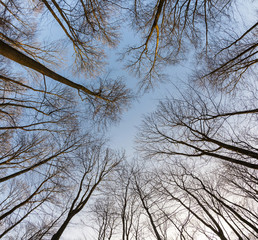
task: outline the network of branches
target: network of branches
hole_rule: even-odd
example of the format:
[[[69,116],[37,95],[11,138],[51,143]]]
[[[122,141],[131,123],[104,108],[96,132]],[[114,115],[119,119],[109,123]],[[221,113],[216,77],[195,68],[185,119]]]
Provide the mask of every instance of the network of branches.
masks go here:
[[[52,239],[145,240],[190,239],[254,240],[258,238],[258,200],[257,196],[258,190],[258,83],[257,75],[258,22],[255,16],[247,22],[242,21],[246,13],[241,8],[242,1],[232,0],[78,0],[0,0],[0,239]],[[126,159],[124,152],[110,149],[105,135],[111,125],[118,122],[137,94],[153,89],[166,78],[166,70],[179,65],[191,65],[192,71],[183,88],[166,83],[171,89],[171,95],[160,101],[155,111],[145,116],[136,138],[137,159]],[[126,69],[124,75],[134,73],[138,81],[138,89],[129,89],[124,76],[114,76],[106,71],[106,65],[109,60],[108,50],[120,54],[120,59]],[[122,38],[127,31],[136,36],[134,42],[128,42]],[[250,10],[256,8],[255,1],[250,1]],[[121,51],[120,41],[128,45]]]

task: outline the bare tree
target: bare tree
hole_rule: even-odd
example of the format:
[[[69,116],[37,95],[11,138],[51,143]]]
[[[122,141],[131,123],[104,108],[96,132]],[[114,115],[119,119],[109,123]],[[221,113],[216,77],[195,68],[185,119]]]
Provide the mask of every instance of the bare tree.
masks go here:
[[[90,199],[97,190],[99,186],[123,159],[123,156],[117,156],[109,150],[102,149],[102,146],[94,146],[89,151],[81,149],[77,156],[76,160],[81,162],[80,166],[81,170],[77,169],[76,174],[81,173],[77,187],[77,194],[72,197],[72,202],[68,210],[67,216],[61,225],[51,239],[59,239],[73,217],[80,212],[81,212]]]
[[[49,171],[48,176],[44,179],[38,179],[39,184],[33,182],[30,178],[27,182],[25,177],[22,179],[16,180],[2,186],[6,188],[10,186],[8,196],[5,191],[3,193],[1,205],[1,223],[2,227],[1,232],[1,237],[7,236],[11,236],[15,237],[15,233],[17,230],[17,239],[22,238],[22,233],[26,234],[28,240],[31,234],[34,235],[35,233],[35,229],[39,229],[37,235],[44,236],[47,226],[49,229],[52,223],[57,220],[51,216],[47,219],[43,219],[46,215],[44,211],[43,212],[44,207],[53,202],[54,198],[60,190],[60,186],[53,181],[59,174],[57,171]],[[29,231],[26,227],[30,225],[34,225],[35,227]],[[36,214],[42,217],[42,221],[38,218],[36,222],[35,220]],[[32,172],[31,176],[34,177],[37,175]],[[36,227],[37,223],[41,224],[41,227]],[[36,177],[40,178],[40,174]]]
[[[36,31],[39,23],[38,19],[42,12],[40,8],[35,6],[32,2],[26,1],[1,0],[0,3],[1,8],[0,13],[1,19],[0,30],[1,28],[0,38],[9,45],[18,49],[31,57],[36,60],[43,60],[52,63],[53,61],[53,57],[52,55],[55,51],[57,45],[53,43],[47,46],[41,46],[36,39]]]
[[[188,93],[183,93],[179,99],[168,98],[160,103],[157,110],[153,113],[146,117],[141,129],[139,136],[139,150],[144,152],[149,157],[156,158],[166,158],[170,156],[186,156],[190,158],[204,158],[210,161],[214,161],[217,159],[230,163],[245,166],[252,169],[258,169],[258,154],[255,142],[257,139],[255,135],[257,128],[256,124],[257,118],[257,101],[254,100],[252,93],[257,92],[254,84],[248,95],[242,92],[234,97],[222,93],[219,97],[207,89],[200,92],[192,88],[188,88]],[[234,101],[235,107],[230,104],[230,101]],[[245,99],[241,97],[246,96]]]
[[[195,1],[189,0],[185,1],[177,0],[170,1],[162,0],[146,2],[138,0],[134,2],[131,10],[133,28],[140,33],[142,38],[141,43],[133,47],[129,47],[124,56],[133,55],[127,66],[131,69],[135,70],[138,76],[144,76],[140,88],[147,89],[153,86],[155,80],[159,80],[162,76],[161,70],[168,64],[174,64],[181,60],[185,57],[185,53],[190,51],[194,47],[203,48],[203,44],[207,50],[209,45],[210,35],[216,23],[217,27],[226,23],[221,20],[229,13],[232,1],[217,1],[215,2],[207,0],[201,1]]]
[[[106,117],[106,118],[110,117],[110,119],[115,120],[118,114],[127,107],[132,96],[130,92],[125,86],[119,79],[112,82],[110,81],[107,83],[104,81],[101,82],[96,91],[92,91],[87,88],[68,79],[60,75],[49,69],[40,63],[27,56],[15,49],[0,40],[0,54],[12,60],[38,72],[43,74],[43,76],[47,76],[61,83],[69,86],[75,89],[80,93],[80,92],[86,95],[85,99],[88,99],[90,104],[93,106],[93,112],[96,114],[101,113],[102,118]],[[8,77],[3,76],[2,79],[8,81]]]
[[[97,234],[97,235],[96,239],[100,240],[113,239],[113,237],[116,236],[117,227],[118,229],[120,226],[119,216],[119,212],[117,208],[116,207],[116,203],[108,196],[109,197],[104,197],[101,199],[97,199],[97,200],[94,204],[92,210],[92,221],[95,225],[93,227]]]
[[[96,203],[97,207],[94,212],[98,217],[99,229],[96,229],[100,239],[178,239],[197,239],[201,238],[208,239],[256,239],[258,234],[256,225],[254,224],[257,220],[257,199],[254,194],[257,189],[257,171],[241,166],[225,166],[221,169],[221,164],[210,164],[204,161],[206,160],[190,161],[186,158],[175,157],[169,161],[158,164],[156,168],[145,171],[134,171],[129,177],[129,179],[133,178],[130,184],[132,188],[128,192],[127,200],[117,197],[113,192],[107,191],[110,194]],[[121,238],[120,233],[124,226],[131,226],[119,221],[119,214],[127,212],[126,209],[130,209],[132,196],[135,196],[134,201],[135,210],[133,215],[132,227],[127,228],[130,231]],[[126,201],[126,208],[119,208],[119,206],[124,206]],[[139,231],[136,232],[135,226]]]
[[[1,87],[1,123],[0,128],[1,140],[0,170],[1,198],[0,212],[1,218],[1,237],[13,237],[17,239],[39,239],[52,236],[55,232],[56,227],[60,226],[69,209],[68,205],[71,201],[69,194],[75,194],[71,189],[71,183],[67,181],[67,176],[71,177],[71,171],[75,171],[74,158],[70,157],[76,152],[90,145],[91,138],[87,128],[79,130],[81,118],[79,108],[72,92],[59,86],[46,85],[45,78],[43,86],[35,81],[29,86],[22,76],[14,76],[5,68],[2,72],[0,81]],[[99,176],[96,167],[101,173],[101,163],[95,167],[92,178]],[[104,169],[103,175],[108,173],[109,164]],[[72,187],[76,187],[76,181]]]
[[[163,239],[161,234],[159,230],[159,226],[156,222],[157,215],[156,217],[155,209],[154,212],[152,209],[155,204],[155,197],[152,193],[152,189],[147,185],[149,185],[150,177],[146,182],[146,179],[141,176],[141,174],[134,173],[134,184],[135,190],[136,192],[139,197],[142,207],[150,224],[150,227],[151,231],[157,240],[159,240]]]
[[[119,10],[118,4],[114,4],[110,1],[89,1],[82,0],[67,2],[53,0],[49,1],[45,0],[41,1],[25,1],[2,0],[0,3],[3,10],[1,13],[2,19],[1,24],[2,32],[0,37],[7,43],[36,60],[46,60],[46,56],[50,50],[56,49],[55,43],[51,42],[54,47],[47,46],[46,44],[37,44],[36,41],[32,41],[35,36],[35,32],[40,24],[39,20],[44,20],[46,14],[49,14],[63,33],[65,40],[72,44],[75,55],[75,61],[78,71],[87,75],[94,75],[94,71],[101,72],[104,63],[105,55],[102,43],[109,46],[115,46],[118,42],[118,25],[114,16],[111,19],[111,14]],[[36,17],[28,17],[33,15]],[[57,56],[52,56],[56,58]]]
[[[59,55],[58,51],[54,53],[43,43],[37,44],[35,40],[37,27],[44,5],[38,1],[28,2],[7,0],[0,1],[1,7],[0,15],[1,19],[0,51],[1,55],[0,80],[0,180],[1,188],[0,207],[1,223],[0,236],[18,239],[40,239],[60,236],[74,215],[79,212],[106,177],[122,158],[109,151],[104,152],[102,144],[95,142],[95,148],[91,148],[93,139],[89,130],[92,124],[91,120],[94,119],[96,125],[100,123],[104,125],[119,118],[122,109],[120,104],[127,106],[130,96],[130,92],[120,79],[114,80],[108,78],[88,84],[88,88],[58,74],[53,68],[53,59],[58,61]],[[85,16],[81,7],[76,12],[81,11],[81,22],[76,20],[72,12],[71,24],[78,35],[73,40],[79,54],[76,61],[80,65],[91,65],[90,59],[77,59],[90,53],[90,49],[94,44],[94,39],[109,40],[113,45],[113,35],[106,32],[107,28],[99,30],[104,27],[108,27],[107,15],[108,7],[104,9],[98,4],[88,13],[89,23],[85,25]],[[93,25],[91,31],[97,31],[82,42],[83,35],[90,32],[89,27],[90,21]],[[34,14],[35,25],[30,23],[29,16]],[[75,88],[79,95],[74,94],[69,87]],[[48,78],[59,81],[55,86]],[[83,150],[87,156],[81,156]],[[82,99],[85,106],[80,105]],[[21,66],[26,66],[25,71]],[[72,181],[67,181],[68,176]],[[100,37],[100,31],[104,37]],[[81,43],[76,42],[80,38]],[[78,193],[73,190],[78,189]]]
[[[100,71],[103,62],[104,50],[101,43],[104,43],[110,46],[115,46],[118,42],[118,35],[117,31],[118,27],[118,23],[115,21],[115,17],[111,18],[111,13],[115,13],[119,10],[117,4],[113,4],[112,1],[106,1],[80,0],[72,2],[68,2],[52,0],[51,1],[43,0],[42,2],[49,13],[50,13],[64,33],[67,39],[72,43],[76,58],[75,59],[75,63],[78,71],[86,73],[84,74],[89,75],[94,74],[94,71]]]
[[[96,239],[124,239],[122,240],[141,239],[145,237],[142,234],[142,226],[141,222],[142,212],[141,204],[140,204],[138,196],[135,192],[133,182],[133,172],[134,167],[127,163],[122,163],[119,167],[109,179],[109,180],[102,189],[102,195],[93,205],[92,210],[93,214],[92,221],[92,227],[95,231],[97,235]]]
[[[132,95],[129,89],[127,89],[121,78],[113,79],[109,78],[97,80],[93,83],[88,81],[88,87],[62,76],[55,71],[51,70],[56,63],[63,64],[60,61],[60,53],[55,43],[51,42],[47,44],[43,42],[39,44],[33,40],[36,38],[35,33],[38,28],[37,24],[42,17],[42,9],[46,7],[73,45],[74,47],[77,66],[79,66],[79,72],[85,71],[88,75],[94,75],[95,69],[102,69],[101,64],[96,62],[105,58],[102,45],[101,47],[99,42],[104,40],[105,44],[115,45],[117,39],[116,34],[115,25],[109,17],[110,13],[116,6],[111,3],[91,1],[87,2],[81,1],[77,1],[74,6],[68,4],[63,2],[58,3],[53,0],[50,7],[48,1],[28,3],[24,3],[11,1],[0,1],[3,8],[1,15],[2,23],[0,27],[3,30],[0,37],[0,54],[5,57],[28,68],[27,70],[33,70],[58,82],[69,86],[77,90],[82,100],[86,100],[88,108],[91,110],[93,115],[105,122],[105,118],[112,121],[118,119],[122,111],[126,109],[132,99]],[[27,16],[35,14],[35,26],[30,24],[30,20]],[[5,80],[12,79],[12,77],[4,74]],[[61,17],[61,21],[55,12],[56,11]],[[48,68],[47,64],[51,65]]]
[[[83,218],[84,209],[89,209],[95,216],[87,218],[98,222],[97,239],[169,239],[174,236],[178,239],[195,239],[201,236],[211,239],[230,239],[231,235],[239,239],[257,239],[256,221],[258,152],[257,147],[257,82],[239,81],[253,71],[256,63],[257,45],[255,40],[257,22],[232,39],[222,34],[218,39],[224,39],[223,44],[210,39],[210,33],[225,23],[223,19],[230,11],[232,1],[188,0],[171,1],[163,0],[147,2],[136,0],[132,9],[123,7],[123,1],[80,0],[67,2],[58,0],[26,1],[2,0],[0,4],[0,55],[0,194],[0,237],[19,239],[60,239],[78,215]],[[158,110],[146,118],[139,136],[139,149],[145,153],[145,160],[149,158],[161,161],[154,164],[158,169],[145,171],[126,165],[118,167],[125,157],[108,149],[102,141],[97,140],[99,135],[92,130],[92,125],[104,126],[119,119],[122,111],[129,105],[132,95],[120,78],[114,79],[108,78],[80,83],[59,73],[54,63],[62,64],[59,58],[61,53],[53,42],[37,42],[37,33],[39,20],[50,16],[61,31],[68,45],[73,47],[76,69],[87,76],[94,76],[103,69],[105,47],[118,45],[118,26],[117,17],[110,17],[120,9],[130,12],[135,29],[144,35],[139,46],[129,48],[127,52],[135,57],[128,66],[144,77],[141,87],[147,89],[160,74],[160,68],[168,64],[182,61],[188,45],[205,49],[205,68],[197,73],[198,81],[204,84],[200,92],[190,86],[179,99],[169,98],[159,103]],[[234,86],[237,82],[242,91],[229,96],[223,92],[217,95],[206,87],[206,79],[216,87]],[[188,162],[199,161],[195,168]]]
[[[179,91],[179,97],[168,97],[159,103],[157,110],[153,113],[148,115],[139,129],[138,142],[138,148],[143,154],[145,160],[151,160],[157,170],[150,172],[148,191],[151,197],[146,194],[144,200],[148,199],[152,204],[149,211],[152,217],[158,216],[163,220],[160,226],[164,224],[169,233],[173,233],[176,239],[198,239],[202,236],[208,239],[257,239],[258,228],[253,223],[257,221],[256,206],[258,155],[256,143],[257,139],[257,83],[250,80],[238,85],[243,91],[232,94],[212,91],[206,84],[200,91],[188,84],[186,91]],[[146,183],[142,185],[142,189],[146,188]]]
[[[156,204],[167,207],[160,208],[167,220],[173,222],[175,234],[177,232],[179,239],[197,239],[200,234],[206,237],[206,239],[218,239],[233,239],[236,237],[239,239],[255,239],[258,233],[255,224],[257,217],[255,210],[256,201],[253,197],[248,199],[240,193],[243,189],[237,187],[231,188],[225,178],[226,174],[230,174],[231,169],[223,169],[216,166],[211,167],[201,162],[193,164],[186,164],[187,161],[181,160],[180,164],[175,158],[174,165],[168,165],[157,171],[156,180],[154,184],[154,191],[158,191],[162,197],[159,198],[160,202]],[[256,172],[245,167],[236,166],[235,169],[244,169],[257,175]],[[238,181],[244,183],[247,179],[239,177]],[[200,166],[206,170],[199,170]],[[245,189],[251,189],[245,185]],[[179,222],[185,219],[185,223]],[[253,186],[256,183],[252,181]],[[163,209],[167,209],[166,213]]]
[[[235,33],[232,29],[231,38],[226,38],[224,35],[220,36],[214,36],[213,42],[211,44],[210,50],[205,57],[204,62],[200,64],[207,67],[200,70],[197,74],[197,82],[199,83],[207,81],[214,87],[221,90],[231,91],[236,87],[239,82],[243,81],[247,81],[252,76],[257,76],[256,66],[257,64],[257,49],[258,45],[256,39],[258,28],[258,24],[256,21],[253,25],[246,29],[241,34]]]
[[[119,169],[117,178],[115,180],[116,183],[120,183],[119,186],[114,185],[113,193],[118,206],[117,208],[119,212],[120,216],[120,223],[121,239],[125,240],[134,239],[140,239],[141,235],[141,228],[140,219],[142,215],[142,210],[140,204],[139,199],[134,189],[134,181],[133,177],[134,173],[136,167],[129,164],[125,164]]]
[[[66,143],[61,138],[59,144],[56,138],[50,139],[51,134],[38,134],[37,138],[29,135],[25,136],[20,133],[15,132],[15,138],[9,138],[7,143],[3,146],[9,146],[8,151],[2,152],[0,169],[1,175],[1,202],[0,206],[1,232],[1,237],[6,236],[11,236],[15,237],[15,232],[17,232],[17,239],[21,238],[21,233],[27,232],[26,238],[29,239],[30,234],[34,235],[36,230],[45,235],[58,218],[55,213],[51,216],[49,205],[56,205],[55,212],[59,207],[61,212],[65,209],[65,204],[60,202],[61,196],[65,188],[64,182],[66,173],[71,167],[71,162],[66,160],[71,151],[75,151],[79,146],[79,139],[73,142],[72,138],[68,139]],[[30,231],[25,229],[31,225],[36,225]],[[36,214],[42,217],[35,221]],[[46,220],[43,220],[46,215],[50,216]],[[20,232],[16,230],[20,228]],[[32,139],[25,139],[30,137]],[[39,229],[40,224],[42,228]]]

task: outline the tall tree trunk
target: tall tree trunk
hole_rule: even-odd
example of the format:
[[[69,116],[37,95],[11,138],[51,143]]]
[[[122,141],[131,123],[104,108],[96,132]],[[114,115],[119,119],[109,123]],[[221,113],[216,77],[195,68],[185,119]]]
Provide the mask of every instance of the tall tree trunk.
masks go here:
[[[77,212],[73,212],[69,213],[66,219],[56,233],[52,236],[51,240],[59,240],[64,231],[68,225],[70,221],[76,213]]]
[[[104,100],[109,102],[109,100],[103,97],[99,94],[93,92],[85,87],[70,80],[60,75],[46,67],[42,64],[31,58],[22,53],[16,49],[7,44],[1,40],[0,41],[0,54],[22,65],[32,69],[61,83],[69,86],[78,90],[80,90],[84,92],[89,95],[91,95]]]

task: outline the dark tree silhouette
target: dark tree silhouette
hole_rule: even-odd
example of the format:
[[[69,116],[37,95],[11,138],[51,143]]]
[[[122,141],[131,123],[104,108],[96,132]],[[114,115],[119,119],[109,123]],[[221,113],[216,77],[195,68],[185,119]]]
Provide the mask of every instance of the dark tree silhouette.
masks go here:
[[[201,69],[197,74],[197,82],[200,83],[205,82],[209,82],[212,87],[229,92],[233,90],[239,82],[243,81],[247,81],[251,77],[257,77],[257,54],[258,44],[256,38],[257,33],[258,29],[258,23],[256,22],[251,26],[240,34],[234,33],[233,29],[232,32],[233,37],[225,38],[224,36],[220,36],[214,37],[209,53],[205,56],[204,63],[201,65],[206,65],[206,68]]]
[[[241,165],[254,169],[258,169],[258,153],[255,144],[256,139],[255,134],[257,115],[258,110],[257,103],[254,99],[252,93],[257,92],[257,88],[250,89],[249,100],[243,101],[238,94],[234,99],[235,107],[229,105],[228,99],[232,97],[222,93],[220,96],[213,95],[209,90],[200,92],[192,88],[188,88],[188,94],[181,95],[181,99],[168,98],[160,103],[156,111],[148,116],[146,118],[142,126],[139,137],[140,150],[144,152],[146,156],[156,158],[174,156],[186,156],[190,158],[205,158],[211,161],[218,159],[229,163]]]
[[[51,239],[54,240],[60,239],[61,236],[74,216],[80,212],[85,206],[96,191],[99,186],[123,159],[123,156],[115,156],[115,154],[110,152],[110,150],[102,150],[103,147],[95,146],[88,151],[81,150],[77,159],[77,160],[81,161],[81,168],[84,167],[81,171],[81,177],[79,180],[78,188],[77,192],[72,199],[72,203],[68,210],[67,216],[61,225]]]

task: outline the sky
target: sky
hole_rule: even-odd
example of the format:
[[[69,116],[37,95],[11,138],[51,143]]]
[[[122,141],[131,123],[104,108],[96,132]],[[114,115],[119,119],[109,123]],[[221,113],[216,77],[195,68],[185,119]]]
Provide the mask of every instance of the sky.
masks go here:
[[[174,85],[181,89],[184,88],[184,82],[187,82],[187,75],[191,72],[190,61],[179,64],[175,66],[170,66],[165,69],[168,76],[168,81],[160,85],[156,88],[147,93],[132,103],[132,104],[128,111],[124,112],[120,122],[108,128],[107,133],[107,137],[109,137],[108,145],[112,148],[119,150],[125,150],[129,160],[134,156],[134,143],[137,132],[137,127],[139,127],[142,121],[144,115],[149,113],[155,110],[159,100],[163,99],[165,96],[172,95],[174,96],[178,94],[177,90]],[[123,48],[136,40],[135,36],[131,30],[125,29],[122,32],[123,38],[119,46],[118,51],[114,51],[110,48],[107,52],[109,64],[106,66],[106,70],[113,76],[123,76],[129,87],[136,91],[138,79],[132,74],[125,70],[122,62],[118,58],[117,52],[122,51]],[[60,31],[56,29],[54,24],[49,26],[45,26],[45,31],[43,32],[41,37],[46,39],[50,36],[55,39],[60,39]],[[247,3],[243,1],[241,4],[241,9],[244,13],[248,8]],[[253,20],[254,13],[248,12],[246,22]],[[70,75],[69,69],[61,71],[62,75],[69,77]]]
[[[143,96],[139,100],[134,102],[129,110],[123,114],[120,123],[119,123],[112,127],[108,134],[110,138],[110,146],[116,148],[126,150],[127,156],[132,157],[134,154],[134,149],[135,145],[134,143],[137,132],[137,127],[139,127],[143,119],[143,115],[153,112],[156,108],[158,101],[162,99],[166,96],[179,94],[178,93],[174,85],[175,84],[178,88],[182,89],[193,69],[191,69],[191,60],[183,62],[174,66],[169,66],[165,69],[168,76],[168,81],[160,85],[156,88]],[[239,1],[239,6],[235,11],[235,18],[239,19],[239,23],[249,26],[253,24],[257,19],[258,1]],[[118,57],[111,49],[109,55],[110,63],[108,67],[112,73],[125,75],[128,85],[133,89],[137,88],[137,79],[132,75],[123,69],[123,66],[120,61],[116,61]],[[119,48],[121,49],[135,41],[135,38],[132,31],[127,29],[122,33],[123,39]]]
[[[174,66],[168,66],[165,71],[167,77],[167,81],[157,85],[157,87],[137,99],[138,100],[133,101],[128,111],[124,112],[121,117],[121,121],[109,127],[106,134],[109,139],[108,143],[110,147],[119,150],[126,150],[127,155],[129,158],[134,156],[134,143],[137,129],[140,125],[144,115],[149,113],[155,110],[159,100],[169,95],[176,95],[177,91],[173,84],[182,89],[187,81],[189,75],[193,69],[191,69],[191,60],[189,57],[189,61],[182,62]],[[117,49],[106,49],[107,61],[106,72],[103,76],[108,73],[113,77],[122,76],[129,88],[133,89],[133,91],[137,91],[137,84],[139,80],[131,73],[126,70],[121,60],[119,60],[120,54],[128,45],[137,42],[137,38],[129,26],[121,26],[121,32],[122,38]],[[254,6],[254,2],[250,1],[240,1],[235,17],[239,18],[240,22],[246,23],[250,23],[255,20],[255,8],[249,6]],[[44,29],[40,38],[46,39],[51,38],[51,40],[60,40],[60,35],[63,34],[53,21],[53,24],[47,24],[43,20],[42,25]],[[74,80],[78,77],[71,74],[70,68],[60,70],[63,75]],[[258,1],[255,2],[258,8]],[[82,83],[82,80],[78,80]]]
[[[135,138],[139,127],[143,119],[144,115],[154,111],[159,101],[170,94],[174,95],[178,93],[173,84],[182,87],[187,80],[188,73],[192,71],[191,70],[187,61],[174,66],[168,66],[165,70],[167,77],[166,81],[162,83],[158,83],[156,87],[148,92],[143,94],[133,101],[129,109],[121,115],[121,119],[118,123],[110,127],[107,132],[110,147],[119,150],[125,150],[128,158],[135,156]],[[124,67],[124,63],[119,60],[119,52],[121,52],[128,46],[133,44],[137,39],[134,34],[133,31],[128,28],[124,28],[124,31],[122,28],[122,39],[116,52],[111,49],[107,51],[109,65],[106,66],[106,71],[110,73],[113,76],[123,76],[129,88],[136,92],[138,88],[139,79],[132,73],[128,72]]]
[[[173,72],[173,77],[169,76],[167,83],[162,84],[154,90],[151,90],[143,96],[138,99],[139,100],[134,101],[128,111],[123,114],[120,122],[114,126],[111,127],[110,131],[108,131],[108,135],[110,139],[110,143],[111,147],[118,149],[122,149],[126,150],[127,155],[131,157],[134,155],[134,143],[137,132],[137,128],[140,126],[144,116],[145,115],[152,112],[156,109],[158,102],[170,94],[174,95],[177,94],[175,87],[172,85],[177,83],[180,84],[180,80],[187,79],[184,76],[187,69],[182,66],[178,66],[171,69]],[[126,76],[134,81],[136,80],[131,76]],[[183,82],[181,82],[181,86],[183,86]]]
[[[125,150],[129,159],[135,155],[134,146],[135,137],[137,133],[137,128],[140,125],[144,115],[149,113],[155,110],[159,100],[170,94],[177,94],[174,85],[183,86],[183,81],[187,81],[187,75],[191,70],[189,66],[186,62],[184,62],[174,66],[168,66],[166,69],[167,80],[163,83],[158,83],[156,87],[148,92],[137,97],[132,103],[128,110],[121,115],[121,120],[108,128],[106,133],[108,140],[109,138],[108,144],[110,148],[118,150]],[[106,48],[107,62],[103,76],[107,74],[115,78],[121,75],[128,87],[132,89],[134,93],[137,92],[139,79],[134,74],[127,71],[124,66],[124,62],[119,60],[121,52],[128,46],[137,41],[135,34],[128,26],[121,27],[121,33],[122,37],[117,49]],[[47,42],[48,39],[60,41],[60,37],[64,33],[56,26],[55,22],[47,25],[43,20],[42,25],[43,30],[40,37]],[[74,76],[71,72],[69,67],[59,71],[63,76],[67,77],[83,84],[83,77]],[[72,57],[70,62],[66,65],[72,65]],[[76,79],[79,77],[79,81]],[[52,81],[49,78],[48,81]]]
[[[166,96],[171,94],[176,96],[177,92],[173,84],[180,88],[182,88],[184,84],[183,82],[187,80],[188,73],[192,71],[186,61],[175,66],[166,67],[167,81],[158,85],[155,89],[151,90],[133,101],[129,109],[123,113],[119,122],[109,127],[106,133],[108,139],[108,146],[113,149],[120,151],[125,151],[127,159],[130,162],[137,155],[135,151],[135,138],[139,127],[143,119],[143,116],[154,111],[159,101]],[[124,64],[119,59],[119,52],[122,52],[125,47],[136,41],[136,38],[133,32],[127,28],[122,29],[122,38],[117,50],[110,49],[106,49],[106,53],[108,57],[108,64],[106,67],[106,73],[109,73],[111,77],[122,76],[126,82],[129,88],[136,92],[139,79],[131,73],[124,69]],[[77,239],[85,234],[88,236],[92,233],[88,228],[82,229],[80,214],[71,223],[63,235],[63,239]],[[56,27],[54,23],[46,27],[45,23],[42,23],[45,28],[42,34],[42,38],[47,40],[49,38],[58,40],[63,33]],[[69,68],[60,70],[61,75],[63,75],[74,80],[78,80],[72,75]],[[83,79],[80,77],[79,82],[83,83]],[[52,81],[49,78],[48,81]]]

